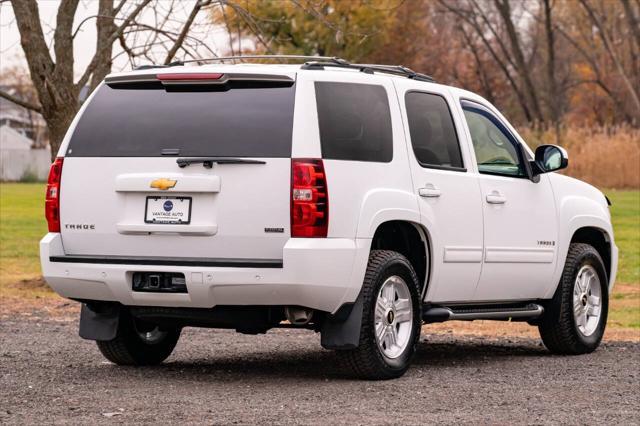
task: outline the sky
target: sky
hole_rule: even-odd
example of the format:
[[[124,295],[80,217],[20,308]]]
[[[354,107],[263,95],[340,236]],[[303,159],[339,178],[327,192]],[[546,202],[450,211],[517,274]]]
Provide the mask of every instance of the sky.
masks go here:
[[[20,42],[20,37],[11,4],[6,2],[0,4],[0,73],[7,68],[17,66],[27,68]],[[201,57],[213,57],[212,51],[218,54],[225,54],[228,50],[229,41],[225,28],[210,25],[206,11],[200,11],[192,33],[205,41],[207,48],[199,48]],[[95,18],[91,18],[82,24],[74,41],[74,73],[77,79],[91,60],[95,51],[96,35]],[[56,0],[38,0],[39,11],[44,33],[50,47],[52,41],[56,15],[60,1]],[[75,31],[84,19],[97,14],[98,0],[81,0],[74,19],[74,29]],[[196,0],[182,0],[178,2],[171,16],[173,30],[185,21]],[[120,54],[114,61],[113,72],[130,69],[131,65],[127,62],[126,55]],[[140,16],[140,21],[151,24],[154,20],[153,12],[150,7]],[[172,2],[168,0],[158,0],[161,12],[167,9]],[[123,51],[120,44],[116,42],[113,49],[114,57]],[[166,49],[157,49],[158,57],[161,61],[161,52],[166,52]],[[179,53],[176,59],[182,58],[184,53]],[[142,60],[137,65],[150,62]]]

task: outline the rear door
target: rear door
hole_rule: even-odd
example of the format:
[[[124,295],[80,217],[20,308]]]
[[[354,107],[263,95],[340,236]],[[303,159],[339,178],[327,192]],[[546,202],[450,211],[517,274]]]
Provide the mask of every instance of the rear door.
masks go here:
[[[65,253],[72,255],[246,259],[281,259],[283,247],[289,236],[290,163],[295,91],[294,76],[241,76],[202,73],[193,75],[170,74],[161,81],[154,75],[126,79],[120,78],[99,87],[78,122],[65,152],[61,193],[61,230]]]
[[[405,132],[408,137],[409,159],[413,180],[414,190],[419,199],[421,221],[430,234],[432,275],[426,298],[432,302],[449,302],[466,301],[472,298],[481,272],[483,241],[482,209],[479,186],[476,175],[470,169],[470,153],[462,137],[464,124],[452,112],[452,98],[448,91],[440,86],[429,84],[417,86],[415,82],[399,80],[395,82],[405,118]]]

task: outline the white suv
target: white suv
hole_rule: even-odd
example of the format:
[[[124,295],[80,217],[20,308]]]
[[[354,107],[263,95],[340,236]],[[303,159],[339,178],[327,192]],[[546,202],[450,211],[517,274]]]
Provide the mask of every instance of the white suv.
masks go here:
[[[472,93],[443,85],[403,67],[355,64],[334,58],[314,58],[300,65],[235,64],[150,67],[108,76],[85,103],[68,130],[50,174],[45,205],[49,232],[40,243],[44,278],[59,295],[82,302],[80,336],[94,340],[106,358],[118,364],[156,364],[169,357],[184,326],[230,328],[245,333],[263,333],[274,327],[302,327],[320,332],[322,347],[336,350],[359,377],[390,378],[401,376],[409,366],[424,322],[485,319],[525,321],[538,327],[545,345],[554,353],[576,354],[594,351],[604,334],[610,292],[615,279],[618,256],[606,197],[592,186],[552,171],[568,166],[564,149],[546,144],[532,152],[509,123],[488,101]]]

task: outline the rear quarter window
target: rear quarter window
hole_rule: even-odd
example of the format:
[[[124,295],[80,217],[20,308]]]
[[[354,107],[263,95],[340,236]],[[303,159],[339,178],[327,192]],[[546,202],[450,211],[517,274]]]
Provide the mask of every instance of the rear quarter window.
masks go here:
[[[322,157],[326,159],[378,162],[391,162],[393,154],[393,139],[388,96],[385,87],[377,85],[328,82],[316,82],[315,87],[322,153]]]
[[[100,87],[81,117],[69,143],[67,157],[147,157],[160,156],[163,150],[179,150],[179,156],[262,157],[290,157],[291,151],[295,86],[279,87],[242,87],[203,91],[193,90],[167,91],[160,87],[142,88],[114,88],[105,84]]]

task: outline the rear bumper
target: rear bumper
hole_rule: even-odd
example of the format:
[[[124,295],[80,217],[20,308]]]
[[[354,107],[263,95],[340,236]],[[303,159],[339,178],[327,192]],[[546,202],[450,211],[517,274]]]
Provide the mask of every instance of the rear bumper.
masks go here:
[[[297,305],[334,313],[344,303],[354,302],[360,290],[367,263],[371,240],[330,238],[324,239],[289,239],[284,248],[281,264],[274,262],[270,265],[240,263],[240,266],[230,266],[233,262],[217,266],[206,266],[208,262],[192,263],[178,262],[178,265],[168,265],[166,261],[154,263],[152,258],[139,258],[132,265],[104,257],[105,261],[99,262],[100,257],[93,256],[84,263],[82,256],[65,255],[60,233],[49,233],[40,241],[40,252],[43,275],[50,286],[63,297],[87,300],[114,301],[131,306],[154,306],[208,308],[219,305]],[[185,275],[188,294],[144,293],[132,291],[131,274],[138,271],[179,272]]]

